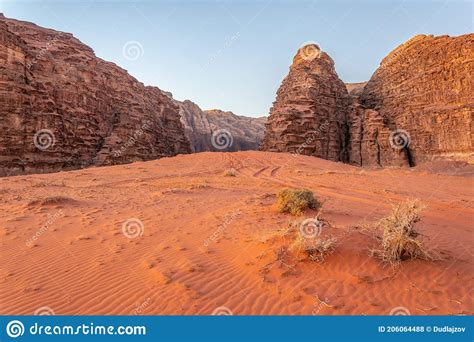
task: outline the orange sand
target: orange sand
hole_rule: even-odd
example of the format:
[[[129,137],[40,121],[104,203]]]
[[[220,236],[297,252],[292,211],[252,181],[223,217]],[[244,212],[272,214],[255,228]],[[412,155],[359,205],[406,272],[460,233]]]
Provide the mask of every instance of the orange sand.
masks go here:
[[[473,176],[457,176],[405,169],[366,170],[310,157],[261,152],[239,152],[235,153],[202,153],[111,167],[95,168],[52,174],[19,176],[0,179],[1,272],[0,277],[0,314],[33,314],[39,307],[60,314],[166,314],[211,314],[216,308],[225,307],[235,315],[388,314],[393,308],[404,307],[412,314],[474,314]],[[279,228],[284,228],[293,217],[274,211],[275,192],[282,187],[302,187],[312,189],[318,198],[325,200],[322,217],[330,221],[340,242],[335,253],[329,256],[324,263],[300,262],[293,273],[287,272],[269,252],[271,246],[264,237]],[[382,266],[379,261],[368,256],[368,250],[375,242],[354,227],[373,222],[389,212],[391,205],[410,197],[418,197],[428,206],[418,227],[428,248],[435,251],[443,258],[438,262],[406,261],[397,269]],[[143,222],[143,235],[130,239],[122,233],[122,224],[131,217]],[[224,177],[223,172],[232,167],[237,170],[237,177]]]

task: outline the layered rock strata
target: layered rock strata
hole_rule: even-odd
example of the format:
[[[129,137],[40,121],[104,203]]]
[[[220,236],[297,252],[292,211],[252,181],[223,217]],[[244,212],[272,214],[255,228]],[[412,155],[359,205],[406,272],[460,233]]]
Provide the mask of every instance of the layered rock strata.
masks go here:
[[[398,47],[382,60],[380,66],[373,75],[360,96],[360,102],[363,107],[376,110],[385,121],[387,126],[392,132],[399,131],[399,137],[407,142],[402,150],[411,165],[441,156],[448,156],[453,154],[466,155],[474,151],[473,135],[474,93],[473,77],[474,71],[474,33],[456,37],[424,35],[417,35]]]
[[[287,75],[278,91],[267,125],[267,131],[262,146],[263,150],[301,153],[362,166],[413,166],[420,162],[443,156],[467,156],[474,151],[473,138],[474,89],[471,76],[474,72],[474,34],[455,37],[443,36],[437,37],[422,35],[416,36],[392,51],[381,63],[368,83],[349,84],[343,89],[331,59],[316,46],[309,45],[299,50]],[[308,58],[308,49],[315,52],[316,58]],[[327,130],[320,128],[324,122],[331,123]]]
[[[186,100],[182,102],[174,101],[180,108],[181,120],[185,128],[185,133],[191,144],[191,148],[193,152],[213,151],[226,151],[257,150],[263,138],[265,127],[266,117],[255,118],[236,115],[233,113],[215,109],[213,110],[203,110],[197,105],[191,101]]]
[[[180,120],[179,109],[159,88],[145,86],[116,65],[96,57],[93,50],[68,33],[43,28],[33,24],[6,18],[0,14],[0,128],[2,132],[0,139],[0,175],[37,172],[47,172],[78,168],[93,165],[110,165],[157,158],[190,152],[190,147]]]
[[[278,90],[276,100],[273,104],[266,126],[266,133],[261,148],[267,151],[288,152],[314,156],[335,161],[347,161],[346,139],[348,134],[347,118],[350,107],[350,98],[344,84],[339,78],[335,70],[333,60],[314,43],[300,48],[293,60],[289,73]]]

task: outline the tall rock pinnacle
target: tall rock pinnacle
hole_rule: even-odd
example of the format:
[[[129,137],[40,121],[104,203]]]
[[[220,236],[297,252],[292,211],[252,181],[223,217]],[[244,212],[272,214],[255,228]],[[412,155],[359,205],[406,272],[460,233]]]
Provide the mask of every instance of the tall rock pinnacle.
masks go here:
[[[266,132],[261,149],[268,151],[289,152],[313,156],[336,161],[347,161],[346,138],[348,128],[346,124],[350,101],[348,93],[344,84],[339,78],[335,70],[333,60],[315,44],[307,44],[299,49],[293,60],[289,73],[285,78],[277,93],[277,97],[270,111],[270,115],[266,127]]]

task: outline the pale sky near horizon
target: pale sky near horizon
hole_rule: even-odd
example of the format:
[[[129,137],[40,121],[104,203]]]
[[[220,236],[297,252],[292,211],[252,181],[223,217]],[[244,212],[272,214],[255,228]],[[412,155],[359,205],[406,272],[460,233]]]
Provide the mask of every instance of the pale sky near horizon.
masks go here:
[[[314,41],[334,59],[339,77],[346,82],[361,82],[369,79],[383,57],[400,44],[417,34],[449,35],[454,36],[473,32],[473,1],[431,1],[427,0],[407,1],[291,1],[287,0],[229,1],[218,0],[196,1],[54,1],[0,0],[0,11],[8,17],[33,22],[41,26],[72,33],[84,43],[92,47],[97,55],[120,66],[146,85],[153,85],[170,92],[179,100],[190,99],[204,109],[216,108],[248,116],[266,116],[297,49],[305,42]]]

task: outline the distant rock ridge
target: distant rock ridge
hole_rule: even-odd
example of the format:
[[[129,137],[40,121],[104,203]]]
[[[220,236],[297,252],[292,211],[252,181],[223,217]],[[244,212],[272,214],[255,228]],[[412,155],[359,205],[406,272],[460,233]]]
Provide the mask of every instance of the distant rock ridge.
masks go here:
[[[383,59],[380,66],[368,82],[349,84],[342,88],[331,59],[316,46],[299,49],[288,74],[277,93],[277,98],[270,112],[266,133],[261,149],[271,151],[282,151],[310,155],[336,161],[340,161],[362,166],[413,166],[418,163],[440,157],[453,155],[467,157],[474,151],[472,130],[473,126],[474,100],[472,78],[474,71],[474,33],[457,37],[418,35],[398,47]],[[307,58],[307,51],[318,51],[312,58]],[[322,122],[330,122],[331,126],[323,127]]]
[[[367,82],[359,82],[355,83],[345,83],[347,91],[352,97],[357,96],[358,98],[362,92]]]
[[[138,160],[149,160],[191,151],[179,114],[179,109],[159,88],[145,86],[116,65],[96,57],[92,49],[82,43],[70,34],[40,27],[31,23],[6,18],[0,15],[0,127],[2,131],[0,138],[0,175],[67,170],[95,165],[106,165],[126,163]]]
[[[182,101],[173,100],[176,105],[180,108],[179,113],[185,129],[186,136],[190,142],[192,152],[215,151],[228,151],[230,152],[248,150],[257,150],[263,138],[265,127],[266,117],[255,118],[236,115],[232,112],[228,112],[216,109],[208,110],[203,110],[196,104],[189,100]],[[167,95],[172,99],[172,94],[168,92]]]

